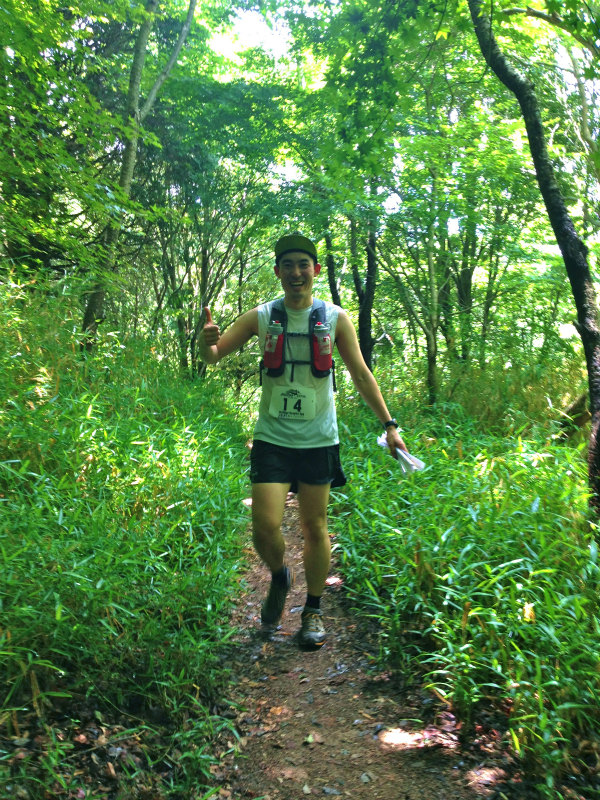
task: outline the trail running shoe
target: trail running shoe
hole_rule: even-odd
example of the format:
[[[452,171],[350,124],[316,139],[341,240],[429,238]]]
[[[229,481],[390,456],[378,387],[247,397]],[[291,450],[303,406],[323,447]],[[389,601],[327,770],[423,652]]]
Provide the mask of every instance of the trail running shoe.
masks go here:
[[[304,647],[317,648],[324,644],[326,638],[326,634],[323,623],[321,610],[305,607],[301,616],[301,627],[298,638],[300,645]]]
[[[286,597],[293,582],[293,576],[290,570],[286,566],[286,578],[285,582],[271,581],[269,591],[267,596],[261,607],[261,622],[264,627],[269,628],[275,627],[281,618],[284,609]]]

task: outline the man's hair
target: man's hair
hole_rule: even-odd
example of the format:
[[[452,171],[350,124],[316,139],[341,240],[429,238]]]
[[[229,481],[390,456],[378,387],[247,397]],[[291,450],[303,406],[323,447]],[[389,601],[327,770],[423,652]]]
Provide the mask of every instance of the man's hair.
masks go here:
[[[278,264],[281,257],[288,252],[295,251],[304,252],[313,257],[316,263],[318,263],[318,257],[316,248],[313,242],[309,239],[299,234],[290,234],[282,237],[276,242],[275,247],[276,264]]]

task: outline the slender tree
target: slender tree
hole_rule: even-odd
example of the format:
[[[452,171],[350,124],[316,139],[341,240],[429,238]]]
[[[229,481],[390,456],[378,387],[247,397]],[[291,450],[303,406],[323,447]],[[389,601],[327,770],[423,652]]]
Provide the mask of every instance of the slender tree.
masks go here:
[[[125,139],[119,177],[119,188],[124,199],[129,198],[137,155],[138,143],[143,123],[152,110],[159,92],[172,70],[189,33],[193,20],[197,0],[189,0],[188,10],[175,45],[166,64],[154,82],[145,99],[142,96],[142,81],[149,38],[156,16],[159,4],[158,0],[147,0],[144,18],[139,27],[135,43],[133,59],[130,70],[125,116],[129,132]],[[87,350],[92,346],[99,322],[103,317],[107,285],[106,276],[115,271],[116,263],[116,247],[123,222],[123,212],[114,215],[105,228],[102,245],[103,257],[99,267],[97,280],[87,297],[83,321],[84,345]]]
[[[592,425],[590,439],[588,469],[590,487],[593,493],[592,506],[600,512],[600,331],[597,300],[588,261],[588,249],[577,233],[569,213],[548,152],[545,133],[535,88],[531,80],[512,65],[499,46],[493,31],[490,16],[483,12],[481,0],[468,0],[471,18],[481,51],[486,62],[500,80],[517,98],[525,124],[531,153],[538,183],[554,233],[564,261],[577,311],[577,327],[583,343],[587,367]]]

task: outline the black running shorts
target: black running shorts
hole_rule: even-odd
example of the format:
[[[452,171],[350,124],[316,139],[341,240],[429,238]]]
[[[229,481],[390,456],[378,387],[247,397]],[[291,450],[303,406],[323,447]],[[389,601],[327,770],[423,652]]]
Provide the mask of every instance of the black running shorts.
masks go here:
[[[345,485],[346,479],[341,465],[338,445],[301,449],[285,447],[254,439],[251,451],[251,462],[250,477],[252,483],[291,483],[291,491],[296,492],[298,482],[314,485],[330,484],[332,488]]]

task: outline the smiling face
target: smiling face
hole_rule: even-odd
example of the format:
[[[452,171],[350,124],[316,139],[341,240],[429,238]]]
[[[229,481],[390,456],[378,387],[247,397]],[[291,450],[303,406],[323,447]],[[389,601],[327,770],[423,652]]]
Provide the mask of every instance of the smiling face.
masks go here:
[[[301,251],[290,251],[281,256],[274,271],[280,280],[288,305],[300,308],[309,306],[312,302],[312,290],[314,278],[320,271],[321,265],[315,262],[312,256]]]

